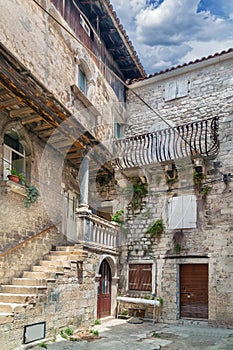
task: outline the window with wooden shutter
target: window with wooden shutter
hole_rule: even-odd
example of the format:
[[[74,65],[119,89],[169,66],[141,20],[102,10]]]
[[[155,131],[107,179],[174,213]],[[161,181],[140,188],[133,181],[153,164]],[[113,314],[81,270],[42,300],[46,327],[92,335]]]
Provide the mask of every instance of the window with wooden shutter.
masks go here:
[[[185,79],[181,79],[179,80],[167,82],[164,89],[164,99],[165,101],[169,101],[174,99],[187,96],[189,92],[190,88],[190,81],[189,81]]]
[[[129,264],[129,290],[146,291],[152,292],[152,264]]]
[[[183,196],[173,197],[169,199],[168,204],[168,229],[173,229],[196,228],[197,222],[197,211],[196,196],[192,195],[186,195],[188,196]]]

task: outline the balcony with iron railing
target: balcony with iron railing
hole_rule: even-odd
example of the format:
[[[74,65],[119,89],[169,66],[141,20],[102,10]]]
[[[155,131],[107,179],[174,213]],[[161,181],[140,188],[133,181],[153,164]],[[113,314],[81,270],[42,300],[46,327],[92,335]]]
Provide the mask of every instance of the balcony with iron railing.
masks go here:
[[[124,169],[144,166],[158,162],[163,162],[188,157],[195,157],[197,156],[211,160],[216,158],[219,150],[218,127],[218,116],[204,120],[192,122],[183,125],[164,129],[153,132],[117,140],[114,143],[114,153],[116,156],[116,163],[119,169]]]

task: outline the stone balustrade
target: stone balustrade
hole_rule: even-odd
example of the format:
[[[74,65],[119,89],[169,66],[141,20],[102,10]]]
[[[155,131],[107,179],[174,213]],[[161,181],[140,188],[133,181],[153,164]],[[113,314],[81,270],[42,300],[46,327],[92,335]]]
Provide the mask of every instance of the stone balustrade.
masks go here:
[[[111,249],[115,249],[121,245],[121,233],[120,226],[116,223],[107,221],[107,220],[95,215],[87,210],[88,211],[77,212],[77,232],[78,242],[83,243],[89,243],[98,246],[106,247]]]

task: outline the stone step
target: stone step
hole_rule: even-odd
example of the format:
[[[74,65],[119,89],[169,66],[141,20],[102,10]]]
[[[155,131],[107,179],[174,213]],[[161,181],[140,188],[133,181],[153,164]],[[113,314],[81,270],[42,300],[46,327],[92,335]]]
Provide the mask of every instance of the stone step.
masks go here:
[[[36,265],[32,267],[32,272],[53,272],[61,274],[65,273],[64,272],[64,268],[62,266],[50,265],[44,266],[38,265],[38,266]]]
[[[25,286],[46,286],[47,280],[42,278],[41,279],[33,278],[13,278],[12,280],[12,284],[16,285]]]
[[[1,289],[1,293],[7,293],[14,294],[12,293],[21,294],[33,294],[40,293],[46,289],[47,289],[47,286],[45,285],[36,286],[14,285],[2,285],[0,291]]]
[[[28,278],[37,279],[39,280],[44,279],[48,281],[49,280],[54,280],[56,277],[56,273],[54,272],[44,272],[28,271],[24,271],[23,276],[23,278]]]
[[[31,303],[35,301],[36,297],[36,295],[34,294],[18,294],[12,293],[14,294],[6,293],[0,293],[0,303],[19,303],[17,304],[24,303]]]
[[[75,251],[82,251],[83,246],[81,245],[80,245],[76,244],[78,245],[64,246],[58,246],[56,247],[56,251],[68,251],[66,252]]]
[[[16,313],[25,311],[25,309],[27,305],[27,304],[10,303],[0,302],[0,312],[3,313],[11,313],[16,312]]]
[[[55,257],[62,256],[73,257],[75,256],[80,257],[87,254],[84,253],[86,252],[80,251],[52,251],[48,254],[51,256],[57,256]]]
[[[40,260],[39,263],[40,266],[45,266],[43,267],[47,268],[47,266],[59,266],[63,267],[70,268],[70,261],[67,259],[61,259],[57,260],[53,259],[49,260],[49,259],[47,260]]]
[[[11,323],[13,322],[14,318],[14,313],[4,313],[0,312],[0,324]]]

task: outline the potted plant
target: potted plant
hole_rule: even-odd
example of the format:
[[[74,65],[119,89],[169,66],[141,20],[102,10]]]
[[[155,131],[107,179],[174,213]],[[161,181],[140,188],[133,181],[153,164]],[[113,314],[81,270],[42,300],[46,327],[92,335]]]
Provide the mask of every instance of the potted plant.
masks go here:
[[[26,191],[26,197],[24,201],[25,206],[26,208],[30,208],[33,203],[37,202],[39,196],[39,192],[37,188],[33,185],[29,185],[26,181],[26,180],[25,176],[21,173],[18,173],[13,167],[12,169],[8,168],[7,169],[12,173],[8,175],[9,180],[14,182],[17,183],[21,182],[25,187]]]
[[[8,175],[7,176],[9,180],[15,182],[15,183],[19,183],[21,181],[24,185],[25,181],[25,176],[21,173],[17,172],[17,170],[13,168],[12,169],[8,168],[6,169],[10,171],[10,174]]]

